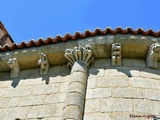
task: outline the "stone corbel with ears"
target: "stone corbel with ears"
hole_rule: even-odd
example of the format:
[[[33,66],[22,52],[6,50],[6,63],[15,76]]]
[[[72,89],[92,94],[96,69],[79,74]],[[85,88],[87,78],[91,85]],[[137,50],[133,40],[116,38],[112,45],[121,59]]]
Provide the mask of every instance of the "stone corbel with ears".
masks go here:
[[[9,59],[8,64],[8,65],[11,69],[11,73],[10,78],[15,78],[19,76],[20,70],[19,63],[17,59],[18,58],[11,58],[13,59]]]
[[[49,68],[49,64],[46,54],[42,53],[39,54],[40,60],[39,58],[38,63],[40,66],[40,73],[41,75],[49,73],[48,72]]]

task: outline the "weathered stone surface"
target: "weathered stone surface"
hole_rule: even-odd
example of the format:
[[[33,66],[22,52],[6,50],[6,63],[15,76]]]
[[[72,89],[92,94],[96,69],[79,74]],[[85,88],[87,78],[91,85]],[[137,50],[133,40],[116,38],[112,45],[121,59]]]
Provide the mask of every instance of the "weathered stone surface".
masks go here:
[[[79,72],[73,72],[71,76],[69,76],[70,78],[70,82],[79,82],[85,85],[86,85],[86,81],[87,77],[85,73]],[[78,76],[79,76],[79,77],[78,78]]]
[[[2,96],[6,93],[7,89],[8,88],[1,88],[0,91],[0,96]]]
[[[114,97],[118,97],[131,98],[143,98],[142,94],[143,95],[142,89],[134,88],[122,88],[118,87],[120,88],[115,88],[112,90],[113,96]]]
[[[64,103],[57,103],[56,105],[55,103],[56,110],[54,114],[55,117],[62,117],[62,115],[64,107]]]
[[[93,88],[97,87],[96,86],[96,78],[91,78],[89,79],[88,79],[87,83],[88,81],[87,86],[88,89]]]
[[[27,118],[38,118],[49,117],[54,116],[56,109],[55,105],[51,104],[50,105],[46,105],[36,106],[31,107],[31,109],[29,111]]]
[[[139,35],[133,35],[129,34],[125,35],[117,34],[119,35],[115,35],[115,37],[114,42],[117,43],[121,43],[123,45],[122,50],[122,54],[123,52],[122,56],[128,58],[141,58],[146,57],[147,52],[149,45],[150,45],[156,42],[156,41],[145,36]]]
[[[90,70],[89,68],[89,77],[88,75],[89,78],[98,77],[104,76],[104,69],[95,68],[91,68]]]
[[[147,78],[158,79],[160,80],[160,71],[159,70],[149,69],[145,69],[141,68],[141,77]]]
[[[159,102],[148,100],[140,100],[136,99],[138,100],[134,100],[134,111],[137,112],[150,113],[155,115],[159,115],[159,110],[160,106]]]
[[[10,72],[0,72],[0,77],[1,75],[0,80],[0,81],[9,80],[10,78]]]
[[[68,86],[69,82],[64,82],[60,84],[59,88],[59,92],[63,92],[61,93],[66,92],[67,92],[68,88]]]
[[[58,92],[59,88],[59,84],[51,84],[47,85],[38,85],[33,88],[32,96],[33,95],[46,94],[53,94]]]
[[[126,73],[121,70],[123,68],[121,67],[113,67],[115,68],[111,67],[107,67],[109,68],[105,69],[105,76],[116,76],[125,77],[126,76],[127,77]]]
[[[85,105],[85,113],[91,113],[98,112],[100,107],[100,103],[99,99],[92,99],[90,100],[86,100]]]
[[[13,88],[9,88],[5,94],[4,97],[12,97],[25,96],[29,96],[32,92],[33,87],[29,86],[25,86],[27,87],[21,87]]]
[[[101,98],[106,98],[111,97],[111,88],[97,88],[95,89],[87,89],[86,98],[86,99],[90,99]]]
[[[21,99],[20,97],[16,97],[12,98],[9,100],[8,107],[13,107],[18,106]]]
[[[142,68],[146,68],[146,64],[145,60],[138,59],[128,58],[123,58],[122,61],[123,66],[132,67]]]
[[[154,100],[160,100],[160,91],[159,90],[145,89],[144,88],[143,93],[144,98]]]
[[[114,75],[121,75],[119,74],[123,75],[123,73],[127,75],[129,77],[140,77],[141,76],[140,72],[140,68],[132,67],[122,67],[122,66],[114,68],[117,70],[117,74],[115,73],[116,74],[112,73]],[[115,72],[116,72],[116,71],[115,70]],[[108,75],[108,74],[107,73],[107,75]]]
[[[11,108],[6,108],[4,112],[7,112],[5,116],[4,114],[2,120],[4,119],[5,120],[15,120],[16,118],[23,119],[21,120],[26,119],[28,112],[30,108],[28,107],[13,107]]]
[[[47,95],[45,102],[45,104],[52,103],[60,103],[64,102],[66,97],[66,93],[58,93],[60,94],[55,94]]]
[[[123,111],[124,112],[129,111],[133,111],[133,103],[132,99],[119,99],[115,98],[113,99],[109,98],[111,99],[102,99],[100,102],[100,111],[102,112],[106,112],[117,111],[115,112]]]
[[[90,114],[85,114],[84,116],[84,120],[111,120],[111,115],[110,117],[111,113],[88,113]]]
[[[94,67],[99,68],[111,66],[111,61],[108,57],[108,59],[96,59],[94,63],[93,64]]]
[[[73,93],[68,93],[65,100],[65,107],[69,106],[73,106],[71,105],[79,107],[82,111],[83,110],[84,104],[84,95],[81,94],[76,92],[71,92]]]
[[[10,99],[11,98],[0,98],[0,108],[2,108],[7,107],[8,103]]]
[[[70,74],[71,70],[70,71],[69,67],[66,66],[68,65],[62,65],[60,72],[62,74]]]
[[[44,104],[44,103],[46,96],[45,95],[42,95],[38,96],[32,96],[22,97],[19,103],[19,106],[24,106],[35,105],[39,105],[42,104],[40,105]]]
[[[66,119],[71,120],[69,119],[73,120],[71,119],[76,120],[82,120],[82,111],[79,107],[75,106],[69,106],[65,108],[63,116],[62,115],[62,120],[68,120]]]
[[[87,64],[85,62],[79,61],[75,61],[71,70],[71,73],[76,72],[81,72],[85,74],[87,74]]]
[[[40,76],[40,72],[39,68],[35,68],[37,69],[30,69],[30,73],[27,78],[29,79],[32,78],[39,78]],[[36,62],[37,62],[37,61],[36,60]],[[35,64],[35,63],[34,62],[34,64]]]
[[[145,88],[160,89],[160,81],[158,80],[151,79],[147,78],[133,77],[134,78],[130,78],[129,81],[130,85],[134,87]]]
[[[71,82],[69,85],[67,93],[68,91],[68,93],[73,92],[71,93],[76,92],[77,92],[83,95],[85,95],[85,88],[84,84],[83,84],[79,82]]]
[[[50,68],[48,73],[49,75],[58,74],[60,73],[61,69],[62,66],[55,66]]]
[[[38,78],[27,78],[23,80],[23,84],[21,85],[26,86],[33,86],[42,84],[46,84],[45,83],[42,79],[41,77],[36,77]]]
[[[128,81],[128,77],[116,76],[115,77],[111,76],[105,76],[103,77],[99,77],[97,80],[97,87],[104,87],[102,88],[106,87],[110,87],[108,86],[115,87],[124,86],[124,87],[129,85]]]
[[[19,77],[21,78],[25,78],[28,77],[29,74],[32,74],[30,73],[31,71],[29,68],[28,70],[24,70],[20,71]]]
[[[1,83],[0,87],[3,88],[8,88],[12,86],[12,81],[1,81]]]

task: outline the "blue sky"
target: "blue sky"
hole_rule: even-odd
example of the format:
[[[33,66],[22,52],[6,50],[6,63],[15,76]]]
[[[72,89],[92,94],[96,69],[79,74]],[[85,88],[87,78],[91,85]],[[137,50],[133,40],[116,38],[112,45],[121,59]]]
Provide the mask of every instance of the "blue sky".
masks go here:
[[[88,29],[92,31],[96,28],[106,29],[104,28],[109,27],[114,29],[118,26],[123,27],[121,28],[132,27],[133,29],[142,28],[145,30],[150,29],[156,31],[160,30],[160,12],[159,14],[160,9],[159,4],[160,6],[160,0],[1,0],[0,3],[1,4],[0,11],[1,9],[0,20],[5,26],[11,36],[16,43],[19,44],[23,41],[29,42],[31,39],[38,40],[38,38],[42,38],[46,39],[48,36],[52,36],[54,38],[57,34],[63,36],[67,33],[73,34],[77,31],[83,32]]]

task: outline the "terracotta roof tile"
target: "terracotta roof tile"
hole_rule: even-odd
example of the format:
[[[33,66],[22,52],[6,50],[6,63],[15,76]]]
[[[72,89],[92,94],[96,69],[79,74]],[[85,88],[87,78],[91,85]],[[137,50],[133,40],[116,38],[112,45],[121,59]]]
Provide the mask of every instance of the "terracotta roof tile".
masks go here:
[[[87,30],[83,33],[76,32],[73,36],[71,34],[67,34],[63,37],[59,36],[54,37],[56,38],[49,37],[45,40],[41,38],[36,41],[32,40],[31,39],[28,43],[22,42],[18,45],[14,43],[10,46],[4,45],[4,46],[0,48],[0,52],[4,52],[8,50],[11,50],[12,51],[16,49],[21,49],[25,48],[38,47],[42,45],[56,44],[57,43],[62,42],[66,42],[70,40],[74,40],[81,39],[89,37],[91,37],[99,35],[105,35],[110,34],[114,35],[119,33],[120,34],[126,34],[141,35],[157,37],[160,37],[160,31],[156,32],[152,31],[154,30],[150,30],[144,31],[144,30],[140,28],[136,30],[134,30],[131,28],[122,29],[121,27],[117,27],[116,29],[107,28],[104,30],[98,29],[100,28],[94,29],[96,30],[92,32],[88,30]]]

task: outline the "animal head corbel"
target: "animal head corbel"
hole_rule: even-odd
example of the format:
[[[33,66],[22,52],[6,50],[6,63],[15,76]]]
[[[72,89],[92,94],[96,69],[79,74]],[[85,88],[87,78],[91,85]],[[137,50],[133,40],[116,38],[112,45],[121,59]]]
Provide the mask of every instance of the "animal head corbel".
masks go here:
[[[8,60],[8,65],[11,69],[11,73],[10,78],[15,78],[19,76],[20,69],[18,60],[16,59],[18,58],[12,58]]]

